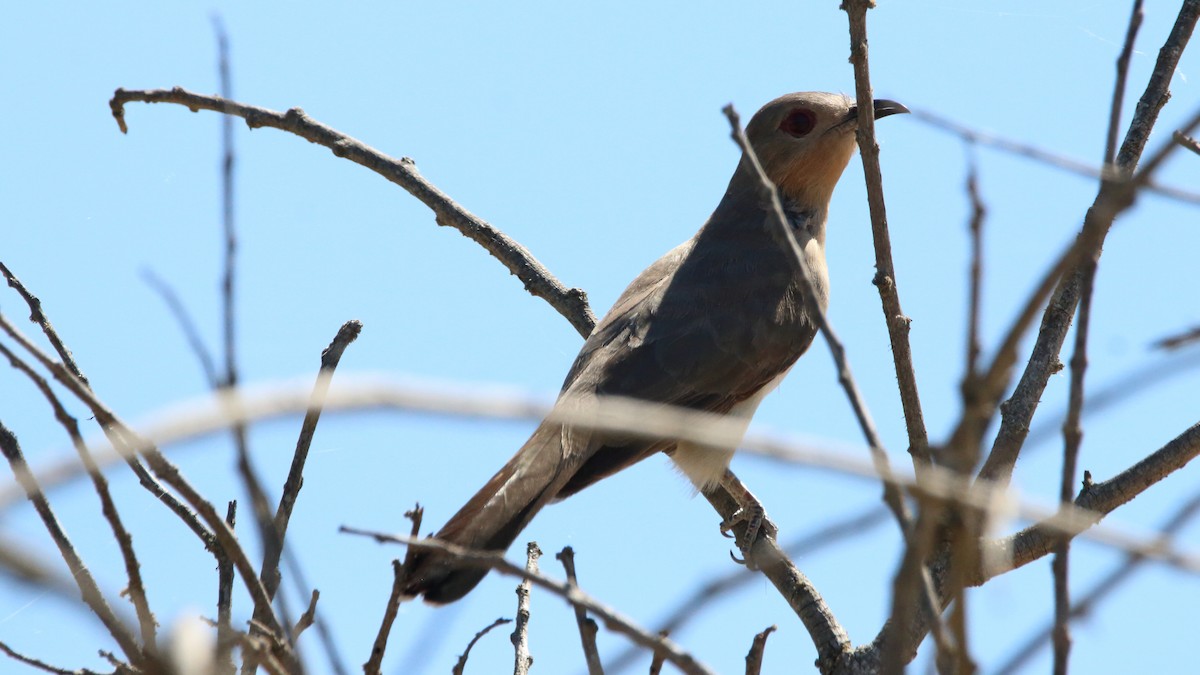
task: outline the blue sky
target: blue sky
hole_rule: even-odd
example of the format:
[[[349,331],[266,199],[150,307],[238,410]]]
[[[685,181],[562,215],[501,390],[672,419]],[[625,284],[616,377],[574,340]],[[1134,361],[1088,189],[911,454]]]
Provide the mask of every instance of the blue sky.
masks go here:
[[[101,397],[128,420],[143,419],[169,402],[204,394],[207,385],[176,324],[141,276],[150,269],[174,286],[214,350],[220,342],[219,116],[165,105],[128,107],[129,135],[119,134],[106,105],[115,87],[218,90],[212,13],[221,15],[230,36],[235,99],[281,111],[294,106],[386,153],[412,157],[432,183],[526,246],[566,284],[583,288],[600,314],[642,267],[696,231],[716,203],[739,156],[719,108],[732,101],[746,118],[770,98],[797,89],[853,92],[845,15],[835,3],[704,3],[575,7],[558,3],[357,3],[345,5],[182,3],[22,3],[0,27],[0,83],[7,95],[0,149],[0,257],[40,298]],[[288,134],[237,125],[238,333],[242,378],[250,382],[312,376],[321,351],[344,320],[360,319],[365,330],[343,359],[340,371],[509,388],[549,399],[581,343],[569,325],[469,240],[436,225],[425,207],[380,177]],[[987,206],[983,336],[988,354],[1045,266],[1072,237],[1096,190],[1095,181],[957,140],[910,117],[894,117],[878,125],[896,268],[931,438],[942,439],[956,418],[964,349],[967,257],[965,169],[974,156]],[[885,2],[868,17],[875,94],[1087,162],[1099,162],[1128,6],[1124,2]],[[390,559],[403,553],[336,533],[338,524],[404,531],[403,511],[420,500],[431,528],[441,524],[521,443],[533,425],[372,413],[322,420],[290,536],[352,670],[366,659],[390,583]],[[650,627],[693,586],[731,568],[715,515],[659,457],[543,512],[526,533],[549,553],[572,545],[585,589]],[[1193,298],[1197,207],[1146,194],[1112,231],[1099,269],[1088,377],[1091,392],[1165,359],[1147,345],[1200,322]],[[829,225],[830,313],[895,464],[906,465],[904,428],[877,294],[861,166],[855,158],[839,184]],[[1194,577],[1153,565],[1076,631],[1075,664],[1081,673],[1171,670],[1183,656],[1200,589]],[[114,471],[113,485],[130,519],[161,622],[188,611],[212,614],[216,580],[207,554],[127,474]],[[1088,419],[1081,467],[1108,478],[1197,421],[1195,358],[1154,388]],[[738,672],[753,634],[774,622],[764,673],[812,661],[810,640],[765,580],[707,612],[674,638],[720,672]],[[858,644],[873,638],[887,610],[886,595],[900,550],[893,527],[883,526],[853,541],[799,560]],[[445,672],[475,631],[514,610],[513,581],[493,575],[464,602],[448,609],[405,606],[389,643],[388,672]],[[733,464],[790,538],[878,502],[877,485],[741,457]],[[94,650],[111,648],[97,624],[78,608],[35,591],[0,584],[0,641],[64,667],[103,668]],[[862,439],[820,341],[755,417],[755,428],[805,435],[853,453]],[[972,594],[973,647],[985,673],[1051,613],[1049,564],[1041,560]],[[69,452],[68,442],[26,380],[0,371],[0,418],[17,433],[35,467]],[[51,495],[65,525],[114,597],[124,581],[91,492],[79,484]],[[574,672],[582,666],[570,613],[560,600],[537,595],[531,637],[538,673]],[[217,502],[242,498],[226,438],[169,448],[186,473]],[[1148,533],[1197,485],[1197,468],[1187,467],[1106,522]],[[1125,98],[1126,122],[1177,10],[1174,3],[1149,3]],[[1021,495],[1048,503],[1057,493],[1061,440],[1051,433],[1024,458],[1014,482]],[[300,422],[296,418],[254,429],[256,458],[270,486],[281,484]],[[1195,47],[1181,62],[1152,149],[1200,105]],[[0,515],[0,531],[53,558],[52,546],[27,506]],[[486,637],[473,651],[474,673],[509,667],[511,650],[504,630]],[[1081,543],[1072,580],[1082,589],[1118,558],[1111,551]],[[1200,158],[1180,152],[1159,175],[1162,182],[1197,191]],[[1068,379],[1053,377],[1044,399],[1045,424],[1063,407]],[[0,306],[13,319],[26,312],[11,292]],[[606,654],[624,647],[622,638],[601,632]]]

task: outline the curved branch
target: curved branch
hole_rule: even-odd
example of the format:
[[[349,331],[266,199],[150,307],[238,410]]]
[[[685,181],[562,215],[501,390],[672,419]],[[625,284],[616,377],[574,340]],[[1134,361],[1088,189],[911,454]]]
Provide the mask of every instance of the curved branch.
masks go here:
[[[328,148],[337,156],[364,166],[404,189],[432,210],[439,225],[452,227],[481,246],[521,280],[529,293],[544,300],[569,321],[582,336],[588,337],[597,321],[588,304],[586,293],[578,288],[568,288],[555,277],[522,245],[459,205],[420,174],[413,160],[407,157],[396,159],[380,152],[355,139],[311,118],[301,108],[292,108],[282,113],[229,100],[216,96],[205,96],[176,87],[171,89],[141,90],[117,89],[109,103],[112,113],[123,133],[127,133],[124,106],[127,102],[170,103],[182,105],[193,111],[210,110],[243,118],[249,128],[271,127],[292,133],[313,143]]]

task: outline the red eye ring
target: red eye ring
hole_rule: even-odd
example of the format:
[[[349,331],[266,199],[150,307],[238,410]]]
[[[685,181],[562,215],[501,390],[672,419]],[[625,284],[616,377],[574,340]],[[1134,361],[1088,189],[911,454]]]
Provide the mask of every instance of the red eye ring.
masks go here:
[[[789,112],[779,125],[779,129],[792,136],[797,138],[805,136],[815,128],[816,124],[816,116],[814,112],[808,109],[798,108]]]

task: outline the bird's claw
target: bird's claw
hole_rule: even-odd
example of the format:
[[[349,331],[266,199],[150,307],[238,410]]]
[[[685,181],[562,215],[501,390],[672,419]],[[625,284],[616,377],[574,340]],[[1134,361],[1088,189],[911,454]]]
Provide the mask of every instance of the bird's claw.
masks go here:
[[[748,562],[750,550],[758,538],[765,513],[761,508],[749,508],[741,507],[730,518],[721,522],[720,529],[722,535],[728,538],[734,538],[735,542],[743,557],[739,559],[730,551],[731,558],[736,563],[752,567]],[[739,537],[732,531],[735,525],[742,522],[746,524],[745,533]]]

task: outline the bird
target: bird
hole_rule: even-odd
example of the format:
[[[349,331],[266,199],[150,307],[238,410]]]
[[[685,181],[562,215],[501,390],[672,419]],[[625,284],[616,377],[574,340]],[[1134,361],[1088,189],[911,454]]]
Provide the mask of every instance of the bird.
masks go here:
[[[746,426],[762,399],[776,387],[815,338],[817,322],[806,307],[792,249],[783,247],[770,229],[779,227],[755,169],[744,152],[725,192],[708,220],[692,238],[663,255],[633,280],[587,338],[566,377],[555,406],[564,407],[614,395],[728,416]],[[518,451],[433,537],[441,542],[481,551],[504,552],[540,509],[659,452],[664,452],[699,491],[715,486],[724,476],[735,450],[581,428],[551,416],[542,422]],[[824,255],[826,224],[832,193],[856,146],[857,106],[843,94],[799,91],[776,98],[757,111],[745,128],[746,137],[778,193],[787,220],[804,256],[815,298],[822,311],[828,306],[829,278]],[[401,580],[404,595],[443,605],[462,598],[480,582],[488,570],[455,562],[454,557],[429,548],[410,551]],[[910,111],[896,101],[875,99],[872,112],[875,119]]]

